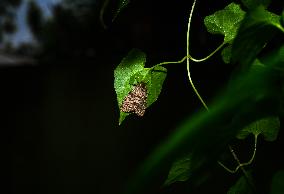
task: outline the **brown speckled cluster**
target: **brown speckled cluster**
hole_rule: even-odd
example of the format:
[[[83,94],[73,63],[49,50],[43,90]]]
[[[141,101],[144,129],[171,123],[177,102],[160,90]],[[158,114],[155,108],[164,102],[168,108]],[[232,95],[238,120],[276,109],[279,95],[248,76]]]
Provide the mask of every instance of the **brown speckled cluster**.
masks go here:
[[[135,85],[132,90],[124,99],[120,108],[121,111],[123,112],[134,113],[138,115],[139,116],[143,116],[145,112],[147,104],[147,89],[145,84],[144,83],[140,83],[136,85]]]

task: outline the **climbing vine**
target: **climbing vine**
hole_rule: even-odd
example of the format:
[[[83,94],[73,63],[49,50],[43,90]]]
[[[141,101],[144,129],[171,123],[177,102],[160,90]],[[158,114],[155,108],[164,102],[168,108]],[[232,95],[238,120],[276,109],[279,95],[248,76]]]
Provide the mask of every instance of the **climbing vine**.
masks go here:
[[[196,0],[194,0],[188,16],[185,56],[181,60],[169,62],[162,62],[145,69],[146,55],[138,49],[131,50],[114,71],[114,86],[117,96],[117,101],[120,112],[119,125],[132,113],[142,117],[149,106],[157,100],[162,89],[167,75],[167,65],[174,64],[182,64],[186,61],[188,79],[191,87],[206,111],[201,112],[189,118],[177,128],[175,133],[156,149],[143,164],[129,184],[126,193],[141,192],[143,186],[153,174],[158,172],[159,167],[165,160],[173,162],[163,186],[168,186],[179,181],[187,181],[196,177],[205,164],[213,161],[228,172],[233,174],[241,170],[243,174],[236,183],[229,189],[228,193],[257,193],[257,189],[254,183],[252,174],[245,168],[251,165],[255,159],[258,141],[263,141],[258,138],[261,134],[264,140],[269,141],[276,140],[280,127],[280,119],[283,115],[283,105],[284,79],[283,75],[284,65],[284,43],[282,43],[272,51],[261,53],[275,36],[284,37],[284,17],[267,10],[270,1],[242,0],[242,4],[232,3],[204,18],[204,24],[210,34],[219,34],[224,36],[223,42],[209,55],[201,59],[195,59],[189,52],[189,42],[191,22],[194,18]],[[234,76],[229,86],[212,104],[208,105],[198,91],[191,77],[190,64],[203,62],[219,52],[224,62],[234,64],[241,69],[238,74]],[[242,140],[251,135],[254,139],[251,157],[246,161],[240,161],[236,152],[231,145],[232,139],[236,138]],[[226,147],[229,148],[232,158],[236,163],[235,167],[229,168],[221,161],[220,156]],[[118,10],[117,15],[130,1],[121,1],[123,6]],[[201,136],[204,142],[197,141]],[[182,65],[176,65],[177,69]]]

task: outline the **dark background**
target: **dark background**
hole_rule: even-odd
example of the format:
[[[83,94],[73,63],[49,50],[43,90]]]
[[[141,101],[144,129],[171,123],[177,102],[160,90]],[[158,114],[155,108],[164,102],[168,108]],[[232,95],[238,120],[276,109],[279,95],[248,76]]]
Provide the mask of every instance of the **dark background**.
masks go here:
[[[37,32],[39,40],[44,48],[36,54],[37,64],[27,64],[14,67],[5,66],[0,68],[0,75],[4,139],[8,140],[4,147],[9,155],[8,193],[20,194],[27,193],[51,194],[92,193],[100,194],[111,193],[121,193],[126,182],[141,163],[162,140],[175,130],[177,125],[189,116],[203,108],[191,88],[188,81],[185,63],[168,65],[168,75],[159,99],[146,112],[143,118],[132,116],[126,119],[122,125],[118,126],[119,111],[116,102],[116,97],[113,87],[113,71],[125,55],[133,48],[138,48],[147,54],[147,67],[165,61],[178,61],[186,55],[186,33],[188,16],[193,1],[165,1],[133,0],[114,22],[110,22],[112,10],[107,10],[106,17],[107,29],[103,29],[98,19],[98,4],[94,5],[92,14],[78,19],[70,12],[58,7],[54,8],[54,22]],[[218,54],[206,62],[198,64],[193,63],[191,67],[192,75],[197,87],[208,103],[226,84],[234,67],[230,65],[222,63],[221,58]],[[198,1],[192,23],[190,48],[193,56],[200,59],[213,51],[222,41],[222,37],[208,34],[203,25],[203,18],[230,3],[226,1]],[[256,178],[264,193],[269,190],[269,182],[274,172],[283,167],[283,162],[280,158],[283,133],[280,132],[278,141],[271,143],[260,141],[254,166]],[[190,188],[187,184],[179,183],[168,188],[158,189],[166,178],[166,172],[157,178],[156,187],[148,189],[155,193],[225,193],[238,177],[238,175],[230,175],[216,165],[212,172],[214,178],[204,183],[199,188]],[[249,140],[238,148],[248,155],[252,149],[251,141]],[[276,13],[280,13],[284,3],[274,2],[271,7]]]

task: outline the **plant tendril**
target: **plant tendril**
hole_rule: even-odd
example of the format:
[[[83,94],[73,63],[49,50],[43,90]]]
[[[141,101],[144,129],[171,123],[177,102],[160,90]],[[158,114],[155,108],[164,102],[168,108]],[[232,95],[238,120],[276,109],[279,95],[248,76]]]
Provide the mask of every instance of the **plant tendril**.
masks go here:
[[[203,58],[199,59],[194,58],[190,55],[183,57],[181,60],[177,61],[170,61],[162,62],[152,67],[153,68],[158,67],[156,66],[161,66],[169,64],[178,64],[183,63],[188,57],[191,61],[196,62],[202,62],[207,60],[211,57],[223,47],[226,43],[223,42],[222,44],[217,47],[214,51],[207,56]]]
[[[258,135],[255,135],[254,138],[254,148],[253,153],[249,161],[248,162],[240,163],[239,164],[234,170],[232,170],[227,167],[219,161],[218,162],[219,165],[221,166],[227,171],[233,174],[237,172],[241,167],[247,166],[251,164],[252,164],[252,163],[254,159],[256,154],[257,144],[257,139]],[[232,150],[231,151],[232,153]]]
[[[195,86],[192,80],[189,68],[189,58],[187,58],[187,68],[188,78],[191,85],[195,93],[199,99],[206,110],[209,111],[209,109],[201,96]],[[196,2],[196,0],[194,0],[191,10],[188,22],[187,35],[187,42],[186,46],[187,44],[186,53],[187,53],[186,56],[189,56],[189,38],[190,26],[192,17]]]
[[[209,109],[208,107],[199,93],[194,84],[191,77],[189,66],[189,59],[193,60],[192,59],[192,57],[186,57],[187,61],[187,68],[188,78],[191,85],[195,93],[199,99],[206,110],[209,111]],[[252,182],[250,181],[248,176],[247,173],[243,167],[246,163],[242,164],[240,162],[237,156],[231,146],[229,144],[229,148],[235,160],[236,160],[238,164],[237,171],[240,167],[245,177],[247,180],[247,181],[251,186],[254,190],[254,186]],[[190,28],[192,17],[196,2],[196,0],[194,0],[190,13],[189,20],[188,18],[187,37],[187,41],[186,56],[190,56],[189,51],[189,36]],[[224,41],[222,44],[209,55],[203,59],[199,60],[194,60],[192,61],[199,62],[206,60],[212,56],[218,51],[225,45]],[[233,172],[219,161],[218,162],[222,167],[230,172]],[[248,161],[249,165],[253,160],[255,155],[256,147],[256,142],[253,156],[249,162]]]

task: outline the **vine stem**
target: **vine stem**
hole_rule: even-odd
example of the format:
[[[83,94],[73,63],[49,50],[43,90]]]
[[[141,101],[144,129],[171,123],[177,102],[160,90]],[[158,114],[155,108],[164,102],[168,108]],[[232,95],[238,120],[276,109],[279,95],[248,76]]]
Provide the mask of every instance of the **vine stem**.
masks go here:
[[[187,59],[187,68],[188,78],[192,88],[206,110],[209,111],[209,108],[208,107],[199,93],[195,86],[191,77],[189,66],[190,61],[188,57]],[[196,2],[196,0],[194,0],[190,13],[189,20],[188,18],[187,33],[187,42],[186,47],[187,45],[186,52],[186,56],[189,56],[189,35],[191,23],[192,17]],[[214,53],[210,56],[212,56],[215,52],[212,52]]]
[[[193,5],[192,5],[188,21],[187,30],[187,35],[186,54],[187,68],[188,78],[192,88],[206,110],[209,111],[209,109],[208,107],[199,93],[195,86],[191,77],[190,68],[189,69],[190,60],[193,57],[190,57],[189,50],[189,39],[191,23],[192,17],[196,2],[196,0],[194,0]],[[250,180],[248,175],[246,171],[243,167],[243,163],[242,165],[239,160],[232,147],[229,144],[229,148],[234,158],[237,162],[238,164],[238,168],[242,168],[241,169],[245,177],[252,188],[254,191],[255,189],[255,187],[251,180]],[[212,56],[218,51],[225,45],[224,41],[218,48],[209,55],[203,59],[199,60],[194,60],[192,61],[200,62],[206,60]],[[253,156],[249,162],[247,163],[251,163],[253,161],[256,149],[256,142]],[[228,168],[220,162],[218,161],[219,164],[222,164],[221,166],[230,171]]]
[[[240,161],[234,151],[230,145],[229,146],[230,152],[231,152],[235,160],[237,161],[238,165],[242,171],[247,182],[251,187],[253,191],[254,190],[255,191],[256,189],[254,184],[247,173],[243,166],[241,165]]]
[[[218,164],[224,168],[225,170],[233,174],[237,172],[241,167],[247,166],[251,164],[252,164],[252,163],[254,159],[256,154],[257,144],[257,139],[258,135],[255,135],[254,138],[254,148],[253,153],[249,161],[244,163],[239,163],[237,167],[233,170],[230,169],[223,164],[219,161],[218,160]],[[233,152],[233,150],[229,150],[232,152]]]
[[[202,62],[209,59],[211,57],[217,52],[225,45],[227,44],[223,42],[223,43],[218,46],[214,51],[207,56],[203,58],[199,59],[197,59],[193,57],[189,54],[189,55],[182,58],[181,60],[177,61],[170,61],[162,62],[152,67],[153,68],[158,67],[156,66],[161,66],[169,64],[178,64],[182,63],[187,59],[189,59],[194,62]]]

